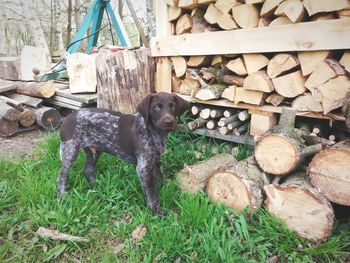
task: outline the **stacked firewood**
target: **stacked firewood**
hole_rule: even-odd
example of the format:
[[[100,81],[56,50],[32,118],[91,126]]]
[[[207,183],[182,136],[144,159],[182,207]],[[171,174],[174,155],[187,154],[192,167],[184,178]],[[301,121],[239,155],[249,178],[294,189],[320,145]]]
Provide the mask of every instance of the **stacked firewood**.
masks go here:
[[[205,190],[210,198],[215,202],[224,204],[236,210],[240,211],[249,206],[252,213],[264,205],[268,212],[285,222],[286,226],[297,232],[300,236],[317,241],[324,241],[331,235],[334,221],[334,212],[331,204],[337,204],[350,207],[350,181],[348,176],[350,167],[350,141],[346,140],[337,143],[321,138],[302,129],[295,129],[295,117],[296,111],[293,109],[283,108],[279,124],[260,137],[255,145],[254,156],[238,162],[229,154],[215,156],[211,159],[184,168],[178,175],[178,179],[180,188],[189,192],[196,193],[201,190]]]
[[[5,137],[10,136],[18,132],[35,128],[39,126],[48,129],[54,129],[59,126],[61,119],[60,113],[55,108],[43,106],[42,103],[44,98],[51,98],[55,93],[55,89],[52,82],[32,82],[10,81],[0,80],[0,135]]]
[[[326,20],[349,17],[350,13],[350,3],[346,0],[339,0],[335,1],[329,0],[288,0],[284,1],[280,0],[230,0],[166,0],[168,5],[169,21],[173,24],[174,34],[178,35],[186,33],[197,33],[221,30],[232,30],[242,28],[247,28],[272,26],[312,21]]]

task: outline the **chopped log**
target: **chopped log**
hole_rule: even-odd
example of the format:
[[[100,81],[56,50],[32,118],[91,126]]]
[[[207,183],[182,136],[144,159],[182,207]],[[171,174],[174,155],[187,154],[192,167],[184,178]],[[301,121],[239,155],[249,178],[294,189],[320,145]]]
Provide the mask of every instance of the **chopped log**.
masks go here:
[[[183,9],[179,8],[181,7],[173,6],[169,6],[168,11],[168,20],[169,22],[177,20],[183,13]]]
[[[243,88],[250,90],[266,92],[268,93],[274,91],[274,78],[271,82],[271,80],[268,76],[265,71],[258,71],[247,76],[244,80],[243,84]]]
[[[262,54],[252,53],[246,53],[248,54],[243,54],[244,63],[248,74],[250,74],[254,73],[267,66],[269,62],[268,58]]]
[[[172,76],[171,79],[171,88],[172,92],[174,92],[178,93],[180,88],[180,86],[182,83],[181,79],[174,76]]]
[[[230,30],[238,28],[238,27],[235,21],[231,15],[227,13],[223,13],[222,15],[218,17],[217,22],[218,26],[222,29],[226,30]]]
[[[0,57],[0,79],[7,80],[19,80],[20,74],[20,58],[18,57]]]
[[[205,108],[201,110],[199,115],[200,117],[201,118],[205,120],[208,120],[210,118],[210,114],[211,110],[210,108]]]
[[[334,145],[334,147],[326,149],[315,155],[309,165],[308,170],[312,185],[318,189],[327,199],[335,203],[343,205],[350,206],[350,180],[349,176],[350,162],[350,151],[348,147],[349,145],[349,141],[343,145],[339,144]]]
[[[297,111],[304,112],[310,111],[313,112],[323,112],[323,108],[321,103],[318,100],[317,102],[314,96],[313,96],[309,93],[304,93],[304,94],[295,98],[292,103],[292,108],[296,109]]]
[[[224,14],[220,11],[220,10],[216,8],[214,4],[210,4],[208,7],[204,16],[205,20],[210,24],[216,24],[218,20],[219,17]]]
[[[46,82],[17,82],[17,85],[16,92],[20,94],[27,95],[35,97],[44,98],[48,98],[52,97],[55,93],[54,82],[52,81],[48,81]]]
[[[197,0],[179,0],[178,3],[178,7],[185,9],[189,9],[191,10],[197,7],[198,5]]]
[[[321,144],[323,148],[327,148],[335,144],[334,140],[328,140],[324,138],[313,135],[303,134],[302,137],[305,141],[306,145],[310,145]]]
[[[200,100],[209,100],[216,99],[220,98],[222,93],[227,86],[228,85],[217,83],[201,89],[196,93],[195,98],[199,99]]]
[[[274,78],[289,70],[293,69],[299,65],[299,62],[296,56],[286,53],[280,53],[276,55],[269,61],[269,62],[267,66],[267,73],[270,78]]]
[[[178,19],[176,23],[176,27],[175,29],[176,35],[180,35],[182,34],[191,32],[192,26],[193,26],[193,22],[192,17],[188,14],[184,14]]]
[[[299,95],[304,93],[306,89],[305,90],[304,84],[305,86],[305,80],[300,69],[298,71],[272,79],[273,84],[275,89],[277,93],[285,97],[289,98],[293,98]]]
[[[234,59],[236,60],[231,60],[226,64],[226,68],[235,73],[238,75],[244,76],[248,74],[242,58],[238,57],[240,58]]]
[[[209,120],[206,124],[206,128],[210,130],[214,129],[217,125],[217,122],[214,120]]]
[[[213,202],[223,204],[238,211],[241,211],[248,206],[253,212],[259,209],[263,201],[262,192],[263,183],[262,176],[262,172],[258,167],[252,157],[239,162],[227,169],[221,169],[214,172],[209,178],[206,190],[209,197]]]
[[[211,66],[216,67],[220,67],[223,63],[224,62],[224,58],[220,55],[214,55],[212,59]]]
[[[280,119],[279,124],[269,132],[259,138],[255,148],[254,155],[261,169],[268,173],[281,176],[281,175],[285,175],[291,172],[301,165],[305,158],[313,155],[322,150],[322,145],[318,144],[319,145],[306,146],[302,141],[300,135],[295,132],[294,127],[296,113],[296,109],[287,108],[283,108]]]
[[[244,123],[240,120],[238,120],[228,123],[226,127],[227,127],[229,131],[232,131],[236,128],[242,125]]]
[[[350,72],[350,52],[344,52],[344,53],[339,62],[345,69],[349,74]]]
[[[41,104],[43,100],[42,99],[33,97],[20,94],[7,92],[5,94],[6,98],[7,97],[18,102],[20,104],[21,104],[36,108]]]
[[[254,5],[250,4],[241,4],[243,5],[238,5],[233,7],[232,10],[232,15],[239,27],[244,28],[250,28],[257,27],[259,22],[259,12],[258,8]]]
[[[198,81],[193,79],[192,77],[185,77],[185,78],[180,86],[180,88],[179,92],[182,94],[186,95],[190,95],[192,98],[197,93],[200,88],[200,85]],[[182,93],[184,88],[188,90],[188,94]]]
[[[233,132],[236,136],[239,136],[246,133],[247,132],[249,127],[249,123],[246,123],[234,129]]]
[[[318,63],[330,56],[330,51],[305,51],[301,52],[298,52],[297,54],[300,64],[303,75],[304,76],[306,76],[312,73],[316,67]]]
[[[239,120],[244,121],[248,120],[250,118],[250,114],[249,114],[248,110],[244,110],[240,112],[239,111],[238,116]]]
[[[227,124],[231,123],[238,120],[238,113],[235,113],[237,114],[231,116],[227,118],[221,118],[218,123],[218,126],[223,127],[223,126],[227,126]]]
[[[197,128],[202,127],[207,123],[207,120],[205,120],[199,117],[199,118],[196,119],[187,123],[188,128],[191,130],[193,130]]]
[[[92,54],[88,54],[82,53],[77,52],[77,53],[70,54],[67,58],[66,68],[69,79],[69,87],[72,94],[77,93],[95,93],[96,91],[97,80],[96,79],[96,59],[97,53]]]
[[[294,23],[302,22],[301,21],[304,15],[304,7],[301,1],[299,0],[287,0],[283,2],[277,7],[277,8],[274,13],[277,16],[286,16]]]
[[[191,107],[191,111],[192,115],[196,116],[199,115],[200,111],[201,111],[202,107],[198,105],[194,105]]]
[[[223,92],[221,96],[221,97],[229,100],[230,101],[234,101],[235,99],[235,91],[237,87],[238,86],[232,85],[228,87],[223,91]]]
[[[30,110],[26,109],[24,109],[24,110],[20,112],[19,122],[21,125],[25,127],[29,127],[33,125],[36,121],[36,116],[34,112]]]
[[[175,56],[177,57],[171,57],[171,60],[173,64],[175,72],[176,77],[181,77],[186,73],[187,65],[185,58],[180,56]]]
[[[7,137],[8,137],[16,133],[18,129],[18,121],[11,121],[6,119],[2,117],[0,117],[0,136]]]
[[[280,3],[284,1],[285,0],[266,0],[263,4],[260,12],[260,16],[265,17],[267,17],[273,14],[274,10],[277,8]]]
[[[235,114],[236,112],[236,110],[232,109],[226,109],[223,114],[223,116],[227,118]]]
[[[212,109],[210,113],[210,117],[214,119],[223,117],[223,114],[224,110],[222,109]]]
[[[287,17],[281,16],[283,17],[278,17],[273,20],[269,23],[269,27],[271,27],[281,25],[292,24],[292,21]]]
[[[333,110],[343,106],[343,102],[345,101],[346,93],[350,91],[350,79],[346,76],[340,76],[330,80],[314,89],[313,94],[317,99],[321,101],[323,109],[323,113],[326,114]]]
[[[4,101],[0,101],[0,117],[6,118],[7,120],[12,121],[17,121],[20,117],[20,112],[16,109],[12,107],[5,102]]]
[[[264,134],[269,130],[276,126],[276,115],[275,113],[267,112],[252,112],[251,114],[250,129],[250,135],[255,136],[259,136]]]
[[[219,10],[224,14],[230,13],[229,12],[234,6],[242,4],[237,0],[216,0],[215,5],[215,7]]]
[[[222,78],[222,82],[227,84],[228,85],[232,85],[241,86],[239,87],[243,86],[244,78],[240,77],[241,76],[229,75],[223,75]]]
[[[182,82],[180,85],[179,90],[178,92],[183,95],[190,96],[192,91],[191,87]]]
[[[116,110],[128,114],[132,114],[136,112],[137,106],[142,100],[147,95],[154,91],[155,83],[155,59],[150,56],[150,48],[140,48],[133,50],[124,50],[116,52],[109,50],[100,50],[96,59],[97,79],[97,88],[98,92],[97,103],[98,108],[104,108],[112,110]],[[170,88],[170,74],[169,77],[169,84],[166,88]]]
[[[265,99],[266,102],[271,104],[276,107],[278,106],[284,101],[285,97],[277,93],[274,93],[270,95]]]
[[[240,102],[242,102],[255,105],[262,105],[264,102],[265,96],[264,92],[252,90],[248,90],[244,88],[238,87],[237,86],[236,91],[234,103],[236,104]]]
[[[208,66],[211,62],[212,58],[209,56],[191,56],[187,62],[187,66],[192,67],[199,67]]]
[[[31,110],[35,113],[36,117],[36,122],[42,127],[46,129],[55,129],[59,126],[61,121],[61,117],[58,111],[54,108],[42,106],[39,108],[32,108]]]
[[[180,189],[187,191],[191,193],[197,193],[202,190],[206,187],[209,176],[215,171],[219,169],[224,169],[234,165],[237,161],[232,155],[228,154],[215,155],[215,156],[211,158],[197,163],[190,166],[185,166],[185,168],[180,171],[177,176],[177,181],[178,179]]]
[[[350,6],[349,2],[346,0],[331,1],[317,0],[303,0],[303,4],[309,15],[311,16],[317,13],[324,12],[330,12],[339,10],[347,8],[349,8]]]
[[[7,103],[10,106],[20,111],[23,111],[24,110],[24,106],[19,102],[10,98],[9,98],[5,96],[0,95],[0,102],[2,101]]]
[[[336,61],[332,59],[325,59],[324,61],[318,62],[314,70],[305,83],[305,87],[312,91],[312,89],[319,86],[324,83],[333,78],[335,78],[341,75],[345,75],[345,72],[341,65]]]
[[[265,204],[268,212],[280,219],[287,225],[287,227],[297,232],[301,236],[310,239],[314,241],[318,240],[323,241],[327,239],[331,234],[334,220],[334,213],[330,202],[319,193],[316,189],[312,187],[307,176],[304,172],[299,172],[288,177],[283,184],[279,185],[274,184],[266,185],[264,188],[267,198]]]
[[[228,135],[226,134],[230,133],[230,131],[227,126],[222,126],[224,127],[219,127],[219,129],[218,129],[220,134],[224,135]]]

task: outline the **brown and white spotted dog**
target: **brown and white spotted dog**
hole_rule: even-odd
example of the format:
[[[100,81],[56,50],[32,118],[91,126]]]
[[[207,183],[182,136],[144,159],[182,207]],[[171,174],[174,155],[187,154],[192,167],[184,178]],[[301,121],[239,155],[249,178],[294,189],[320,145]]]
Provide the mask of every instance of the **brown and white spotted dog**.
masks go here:
[[[138,106],[138,111],[135,115],[125,114],[104,109],[82,109],[69,115],[64,121],[60,130],[61,143],[60,148],[60,152],[62,163],[60,174],[58,180],[58,196],[62,198],[67,189],[67,182],[69,171],[80,150],[83,149],[86,155],[86,159],[84,167],[84,174],[89,182],[95,182],[95,168],[100,152],[107,152],[127,161],[136,164],[136,169],[146,196],[146,200],[149,207],[154,213],[162,213],[160,206],[159,197],[156,188],[156,180],[161,177],[160,170],[160,156],[165,148],[165,141],[168,133],[176,128],[176,117],[181,115],[186,110],[188,103],[177,95],[162,93],[157,93],[146,96]]]

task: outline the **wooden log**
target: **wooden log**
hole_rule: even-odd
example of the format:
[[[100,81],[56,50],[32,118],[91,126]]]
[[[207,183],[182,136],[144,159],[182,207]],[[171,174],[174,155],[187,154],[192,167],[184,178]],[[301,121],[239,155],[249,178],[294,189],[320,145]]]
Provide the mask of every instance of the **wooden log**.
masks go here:
[[[275,126],[277,122],[276,118],[276,114],[272,113],[253,112],[251,113],[250,130],[250,135],[255,136],[260,136],[264,134]]]
[[[200,191],[205,189],[209,176],[215,171],[219,169],[224,169],[233,165],[238,161],[231,155],[227,154],[214,155],[216,156],[211,158],[197,163],[190,166],[185,166],[185,168],[180,171],[177,175],[177,181],[178,179],[180,189],[187,191],[191,193],[197,193]]]
[[[187,123],[187,125],[190,130],[194,130],[194,129],[202,127],[206,124],[208,120],[205,120],[199,117],[199,118],[196,119]]]
[[[228,135],[226,134],[230,133],[230,131],[227,126],[222,126],[224,127],[219,127],[218,132],[219,130],[219,133],[223,135]]]
[[[16,92],[20,94],[27,95],[35,97],[44,98],[48,98],[52,97],[55,93],[54,82],[52,81],[48,81],[46,82],[16,82],[17,85]]]
[[[192,56],[188,59],[187,64],[187,66],[192,67],[199,67],[208,66],[211,62],[212,58],[209,56]]]
[[[321,12],[328,12],[340,10],[347,8],[349,8],[350,6],[349,2],[346,0],[331,1],[317,0],[304,0],[303,3],[304,6],[310,16]]]
[[[276,55],[269,61],[269,62],[267,66],[267,73],[270,78],[274,78],[289,70],[290,70],[298,66],[299,64],[297,57],[291,54],[285,53],[280,53]]]
[[[237,86],[233,85],[232,85],[228,87],[222,92],[221,97],[229,100],[230,101],[234,101],[235,99],[235,93]]]
[[[254,5],[250,4],[241,4],[243,5],[238,5],[233,7],[232,10],[232,15],[238,26],[242,28],[250,28],[257,27],[259,22],[259,12],[258,8]]]
[[[2,117],[0,117],[0,136],[7,137],[8,137],[16,133],[18,129],[18,121],[11,121],[6,119]]]
[[[301,68],[304,77],[305,76],[310,75],[315,69],[318,63],[322,62],[325,59],[330,56],[330,51],[324,50],[326,51],[306,51],[298,52],[297,55]]]
[[[262,172],[252,158],[248,158],[237,163],[227,169],[221,169],[213,172],[209,178],[206,190],[210,199],[216,203],[222,204],[241,212],[244,208],[249,207],[253,213],[259,209],[263,201],[262,192],[263,183],[262,176]]]
[[[208,7],[204,16],[205,20],[210,24],[216,24],[218,20],[219,17],[223,14],[220,10],[216,8],[214,4],[210,4]]]
[[[299,172],[287,177],[287,178],[281,185],[273,184],[266,185],[264,189],[267,197],[265,203],[267,211],[271,214],[282,220],[287,226],[289,228],[297,232],[301,236],[316,241],[324,241],[331,235],[334,221],[334,213],[331,205],[329,201],[319,193],[316,189],[312,187],[305,172]]]
[[[205,101],[206,100],[208,100],[216,99],[220,98],[222,93],[227,86],[228,85],[222,84],[217,83],[201,89],[196,93],[195,98]]]
[[[97,78],[97,91],[98,89],[97,106],[100,108],[104,108],[130,114],[136,112],[137,106],[142,100],[147,95],[154,91],[155,83],[155,59],[150,56],[150,49],[146,48],[142,48],[134,50],[124,50],[117,52],[113,52],[109,50],[101,50],[96,58]],[[169,75],[169,84],[166,85],[170,91],[171,85],[170,73]]]
[[[0,102],[2,101],[6,103],[10,106],[20,111],[23,111],[24,110],[24,106],[19,102],[8,97],[0,95]]]
[[[223,13],[222,15],[218,17],[217,22],[218,26],[222,29],[226,30],[230,30],[238,28],[238,27],[235,21],[231,15],[227,13]]]
[[[243,54],[243,58],[246,69],[248,74],[251,74],[256,72],[262,69],[268,65],[269,61],[267,57],[262,54],[252,53],[246,53],[248,54]]]
[[[10,121],[17,121],[20,117],[20,112],[16,109],[12,107],[5,102],[4,101],[0,101],[0,117],[2,117]]]
[[[344,53],[341,58],[339,62],[345,69],[349,74],[350,72],[350,52],[344,52]]]
[[[192,17],[188,14],[184,14],[178,19],[176,23],[176,27],[175,29],[176,35],[180,35],[182,34],[191,32],[193,24],[193,22]]]
[[[28,109],[24,109],[24,110],[20,112],[19,122],[22,126],[27,127],[29,127],[33,125],[36,121],[36,114],[32,111]]]
[[[20,58],[16,57],[0,57],[0,79],[5,80],[19,80],[20,76]]]
[[[299,0],[287,0],[283,2],[277,7],[277,8],[274,13],[277,16],[286,16],[294,23],[302,22],[301,21],[304,16],[304,7],[301,1]]]
[[[172,92],[178,93],[180,88],[180,86],[182,83],[181,79],[175,76],[172,76],[171,79],[171,88]]]
[[[247,71],[244,63],[242,58],[239,57],[239,58],[232,60],[231,60],[226,64],[226,68],[238,75],[243,76],[247,75]]]
[[[287,108],[283,108],[280,119],[279,124],[269,132],[259,138],[254,151],[254,155],[261,169],[268,173],[275,175],[285,175],[291,172],[301,165],[305,159],[305,158],[313,155],[322,150],[322,145],[318,144],[319,145],[306,146],[302,141],[300,135],[295,132],[294,127],[296,113],[296,109]]]
[[[197,7],[198,5],[198,4],[197,0],[179,0],[178,3],[178,7],[185,9],[189,9],[191,10]]]
[[[285,97],[277,93],[274,93],[270,95],[265,99],[266,102],[271,104],[276,107],[278,106],[284,101]]]
[[[265,92],[269,93],[270,92],[274,91],[274,83],[275,79],[271,80],[268,76],[265,71],[258,71],[247,76],[244,80],[243,84],[243,88],[250,90]]]
[[[185,58],[180,56],[176,56],[178,57],[171,57],[171,60],[173,64],[175,72],[176,77],[183,77],[181,76],[185,75],[187,67],[187,63]]]
[[[274,19],[270,22],[268,26],[271,27],[275,26],[282,25],[292,24],[292,22],[288,17],[280,16],[282,17],[278,17]]]
[[[232,131],[236,128],[242,125],[244,123],[240,120],[237,120],[233,121],[229,123],[228,123],[226,127],[227,127],[229,131]]]
[[[245,121],[249,119],[250,118],[250,114],[249,114],[248,110],[244,110],[238,113],[238,119],[241,121]]]
[[[240,113],[236,113],[236,114],[231,116],[227,118],[221,118],[218,123],[218,126],[223,127],[223,126],[227,126],[227,124],[238,120],[238,114]]]
[[[284,97],[291,98],[297,97],[298,95],[303,94],[306,90],[304,86],[305,84],[305,80],[300,70],[272,79],[272,81],[276,92]]]
[[[4,80],[0,79],[0,93],[2,93],[8,91],[15,90],[17,87],[16,82]]]
[[[198,4],[203,5],[208,5],[212,3],[216,2],[216,0],[198,0]]]
[[[227,84],[228,85],[235,85],[241,87],[243,86],[244,78],[240,77],[241,76],[229,75],[223,75],[222,78],[222,82]]]
[[[236,90],[234,103],[236,104],[240,102],[242,102],[255,105],[262,105],[264,102],[265,96],[264,92],[253,90],[249,90],[245,88],[237,87]]]
[[[349,190],[350,186],[350,179],[348,175],[350,167],[350,154],[349,147],[336,147],[342,145],[337,143],[334,147],[326,149],[314,156],[308,168],[308,173],[311,178],[311,183],[329,200],[335,203],[343,205],[350,206],[350,194]],[[345,146],[350,146],[350,144],[348,140]]]
[[[214,119],[223,117],[223,114],[224,110],[222,109],[212,109],[210,113],[210,117]]]
[[[321,102],[317,101],[314,96],[313,96],[309,93],[304,93],[304,94],[297,97],[293,100],[292,104],[292,108],[296,109],[298,111],[305,112],[309,111],[314,112],[323,112],[323,108]]]
[[[244,124],[236,128],[234,128],[233,132],[236,136],[240,136],[241,135],[246,134],[247,130],[248,132],[249,127],[249,123],[244,123]]]
[[[280,3],[284,1],[285,0],[266,0],[263,4],[260,12],[260,16],[265,17],[267,17],[273,14],[274,10],[277,8]]]
[[[217,125],[217,121],[213,120],[209,120],[206,124],[206,128],[210,130],[214,129]]]
[[[177,6],[169,6],[168,9],[168,21],[171,22],[177,20],[183,13],[183,9]]]
[[[42,99],[33,97],[20,94],[8,92],[7,93],[6,91],[5,96],[13,100],[17,101],[17,103],[25,105],[36,108],[40,106],[39,105],[44,101]]]
[[[236,114],[236,110],[234,109],[226,109],[223,114],[223,116],[227,118],[235,114]]]
[[[201,110],[199,116],[203,119],[208,120],[210,118],[210,114],[211,110],[210,108],[205,108]]]
[[[324,138],[309,134],[303,134],[302,137],[305,141],[306,145],[310,145],[321,144],[323,148],[327,148],[335,144],[334,140],[328,140]],[[332,137],[334,136],[333,134]]]
[[[225,14],[229,13],[232,8],[232,7],[242,4],[237,0],[216,0],[215,3],[215,7],[219,10],[224,14]]]
[[[191,107],[191,111],[192,115],[196,116],[199,115],[200,112],[202,108],[203,107],[198,105],[194,105]]]
[[[55,108],[42,106],[39,108],[32,108],[31,110],[35,113],[36,117],[36,123],[40,125],[42,127],[46,129],[57,129],[61,122],[61,118],[60,114]]]

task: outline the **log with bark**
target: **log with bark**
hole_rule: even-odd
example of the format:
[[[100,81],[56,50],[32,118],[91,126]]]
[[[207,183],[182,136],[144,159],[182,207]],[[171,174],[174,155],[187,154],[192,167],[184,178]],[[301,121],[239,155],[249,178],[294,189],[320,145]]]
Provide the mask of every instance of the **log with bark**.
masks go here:
[[[0,117],[6,118],[7,120],[11,121],[15,121],[19,120],[20,116],[20,112],[16,109],[7,104],[5,101],[0,100]]]
[[[24,109],[24,110],[20,112],[19,122],[22,126],[27,127],[29,127],[33,125],[36,121],[36,114],[32,111],[28,109]]]
[[[17,120],[13,121],[7,120],[6,118],[0,117],[0,136],[7,137],[12,135],[16,133],[18,129],[18,122]]]
[[[6,91],[5,96],[13,100],[17,101],[18,104],[21,104],[32,107],[37,108],[40,106],[43,101],[42,99],[25,95],[15,93],[7,92]]]
[[[310,183],[308,177],[304,171],[299,171],[287,177],[281,185],[273,184],[266,185],[264,188],[266,195],[265,205],[268,212],[280,219],[291,229],[296,231],[301,236],[316,241],[324,241],[331,235],[333,226],[334,217],[334,213],[330,202],[315,189]]]
[[[346,141],[339,142],[332,147],[324,150],[315,155],[309,165],[308,170],[312,185],[318,189],[327,199],[335,203],[343,205],[350,206],[350,172],[350,140],[344,140]]]
[[[322,62],[322,61],[328,57],[329,57],[331,52],[326,50],[325,51],[321,50],[323,51],[306,51],[298,52],[297,55],[301,68],[303,76],[306,76],[311,74],[315,69],[318,63]]]
[[[209,120],[205,120],[199,117],[194,120],[187,123],[188,128],[191,130],[193,130],[197,128],[203,127],[208,121]]]
[[[57,129],[61,122],[61,117],[59,112],[54,108],[42,106],[39,108],[32,108],[31,110],[35,113],[36,117],[36,122],[42,127],[46,129]]]
[[[253,158],[247,158],[247,159],[240,161],[226,169],[220,169],[214,172],[210,175],[206,189],[209,197],[213,202],[223,204],[236,210],[240,211],[249,206],[253,212],[260,208],[263,200],[262,193],[262,188],[264,184],[262,177],[263,172],[258,167]]]
[[[306,158],[313,155],[322,150],[322,145],[320,144],[310,146],[306,146],[301,137],[294,129],[296,110],[289,108],[283,108],[280,119],[279,124],[270,131],[259,138],[254,151],[254,155],[261,169],[268,173],[275,175],[285,175],[291,172],[301,165]]]
[[[183,190],[185,190],[191,193],[197,193],[201,190],[204,190],[207,184],[208,179],[211,174],[215,171],[219,169],[224,169],[229,167],[233,165],[237,162],[233,155],[227,154],[221,154],[208,159],[197,163],[190,166],[186,166],[178,173],[177,178],[179,183],[179,187]]]
[[[217,83],[215,84],[213,84],[201,89],[195,94],[195,98],[199,99],[204,101],[207,100],[217,99],[221,97],[222,92],[224,91],[227,86],[228,85]]]
[[[17,82],[17,85],[16,92],[20,94],[27,95],[35,97],[44,98],[48,98],[52,97],[55,93],[54,82],[52,81],[48,81],[46,82]]]
[[[285,97],[277,93],[274,93],[270,95],[265,99],[266,102],[271,104],[276,107],[278,106],[284,101]]]

